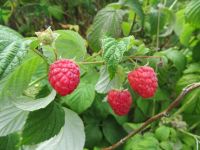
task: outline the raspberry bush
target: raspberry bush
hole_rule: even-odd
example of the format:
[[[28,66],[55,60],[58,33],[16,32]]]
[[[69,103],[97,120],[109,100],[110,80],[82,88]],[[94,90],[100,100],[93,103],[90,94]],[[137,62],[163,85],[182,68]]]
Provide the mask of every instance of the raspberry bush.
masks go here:
[[[150,0],[134,0],[105,1],[69,1],[46,1],[32,3],[23,1],[0,2],[3,6],[0,10],[0,21],[6,25],[0,25],[0,150],[109,150],[113,149],[126,150],[174,150],[198,150],[200,141],[200,123],[199,119],[200,109],[200,55],[199,51],[200,43],[199,33],[200,21],[200,0],[193,1],[185,0],[180,1],[174,0],[164,1]],[[9,7],[13,8],[9,15],[5,16]],[[26,22],[32,13],[39,14],[31,17],[29,23]],[[35,28],[31,21],[39,21]],[[27,25],[31,25],[31,29],[28,31]],[[47,30],[42,28],[48,24]],[[19,30],[10,29],[12,27]],[[35,30],[39,27],[40,31]],[[24,37],[20,34],[28,36]]]

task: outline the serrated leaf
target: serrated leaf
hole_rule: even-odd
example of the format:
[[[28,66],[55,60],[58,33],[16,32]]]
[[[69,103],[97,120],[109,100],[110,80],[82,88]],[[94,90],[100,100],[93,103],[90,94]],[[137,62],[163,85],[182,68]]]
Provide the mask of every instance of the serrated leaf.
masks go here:
[[[83,60],[86,54],[86,48],[85,41],[77,32],[69,30],[56,30],[58,31],[54,31],[59,34],[59,35],[55,42],[55,45],[58,51],[59,57],[73,59],[79,60]]]
[[[2,79],[5,77],[17,67],[22,61],[26,54],[28,50],[28,47],[31,41],[32,40],[26,40],[22,38],[23,37],[13,30],[6,27],[0,25],[0,64],[0,79]]]
[[[15,107],[11,104],[8,104],[8,102],[5,106],[5,102],[2,107],[1,109],[0,107],[0,136],[5,136],[11,133],[21,130],[21,129],[25,123],[28,113],[28,112],[23,111]]]
[[[198,0],[192,0],[187,6],[185,10],[185,12],[186,20],[190,23],[198,27],[199,27],[200,23],[200,1]]]
[[[123,14],[123,11],[119,9],[115,9],[111,7],[106,7],[98,12],[94,19],[94,21],[91,27],[89,28],[87,36],[89,42],[89,46],[91,47],[93,51],[99,51],[101,47],[101,41],[104,36],[119,37],[121,33],[121,26]]]
[[[32,75],[34,74],[37,69],[37,68],[41,62],[42,62],[40,58],[36,57],[33,58],[25,62],[20,66],[11,74],[6,82],[3,87],[0,93],[0,103],[3,101],[8,101],[10,100],[10,96],[8,95],[12,94],[12,97],[16,97],[21,96],[23,92],[27,87],[29,83],[31,80]]]
[[[11,99],[13,104],[18,108],[26,111],[34,111],[39,109],[44,108],[54,100],[56,96],[56,92],[55,90],[51,90],[53,91],[47,96],[43,98],[35,99],[34,99],[30,97],[24,96],[16,97],[12,97],[12,99]]]
[[[78,113],[81,113],[91,106],[91,104],[92,104],[95,97],[95,90],[93,85],[91,84],[87,84],[83,82],[84,83],[80,83],[76,90],[71,94],[63,98],[64,100],[63,102],[67,104],[70,108]]]
[[[103,66],[100,71],[100,76],[97,83],[95,87],[95,90],[99,93],[106,93],[110,90],[114,88],[119,89],[121,87],[124,80],[125,76],[124,72],[120,72],[120,70],[118,70],[116,75],[115,76],[111,81],[109,75],[109,74],[105,66]]]
[[[46,140],[47,140],[56,135],[59,133],[64,124],[64,112],[61,106],[60,106],[54,102],[49,105],[46,108],[35,111],[30,113],[28,117],[22,133],[22,137],[23,137],[22,143],[26,145],[37,144]]]
[[[35,149],[36,150],[82,150],[84,146],[85,140],[84,126],[82,121],[80,117],[74,112],[69,109],[64,108],[65,114],[65,122],[64,126],[61,130],[59,134],[48,140],[44,142],[37,145]]]
[[[16,134],[12,134],[2,137],[0,137],[0,144],[1,142],[0,146],[0,150],[18,150],[17,144],[19,143],[19,136]]]
[[[131,46],[134,40],[134,39],[131,35],[130,37],[126,37],[121,39],[118,41],[117,40],[113,38],[107,37],[103,39],[102,40],[103,57],[106,62],[110,76],[111,80],[114,77],[117,69],[118,64],[120,63],[123,57],[124,52],[126,52]]]

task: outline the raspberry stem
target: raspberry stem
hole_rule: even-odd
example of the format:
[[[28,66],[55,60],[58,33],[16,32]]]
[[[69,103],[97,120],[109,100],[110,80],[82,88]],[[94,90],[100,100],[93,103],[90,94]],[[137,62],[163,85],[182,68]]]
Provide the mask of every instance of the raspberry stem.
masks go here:
[[[106,62],[104,61],[96,61],[92,62],[78,62],[78,64],[88,65],[89,64],[104,64]]]

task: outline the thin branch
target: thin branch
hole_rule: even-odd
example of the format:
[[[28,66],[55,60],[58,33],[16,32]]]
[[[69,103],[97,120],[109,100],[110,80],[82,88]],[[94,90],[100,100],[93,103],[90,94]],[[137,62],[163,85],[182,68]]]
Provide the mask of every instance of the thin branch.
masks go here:
[[[123,56],[126,58],[148,58],[146,59],[151,58],[159,58],[159,59],[163,57],[160,56]]]
[[[78,64],[88,65],[89,64],[104,64],[106,62],[104,61],[96,61],[92,62],[78,62]]]
[[[124,142],[135,135],[140,132],[153,122],[157,121],[158,120],[163,117],[168,116],[169,112],[174,108],[178,106],[178,105],[185,96],[190,92],[195,89],[200,87],[200,82],[196,83],[194,83],[184,88],[180,94],[168,107],[168,108],[156,115],[150,118],[142,124],[142,126],[135,130],[134,130],[131,132],[126,136],[116,143],[109,147],[101,149],[104,150],[112,150],[123,144]]]

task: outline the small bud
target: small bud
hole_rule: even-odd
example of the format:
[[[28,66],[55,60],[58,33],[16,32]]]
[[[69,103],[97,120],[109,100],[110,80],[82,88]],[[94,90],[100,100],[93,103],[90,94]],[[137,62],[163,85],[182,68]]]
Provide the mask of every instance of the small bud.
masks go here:
[[[59,35],[60,34],[54,33],[51,29],[51,27],[48,27],[45,31],[39,32],[35,32],[36,36],[37,34],[38,39],[40,42],[41,43],[44,45],[50,45],[56,40]]]

